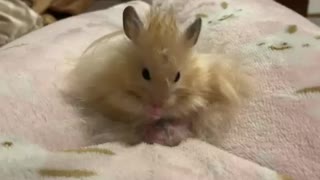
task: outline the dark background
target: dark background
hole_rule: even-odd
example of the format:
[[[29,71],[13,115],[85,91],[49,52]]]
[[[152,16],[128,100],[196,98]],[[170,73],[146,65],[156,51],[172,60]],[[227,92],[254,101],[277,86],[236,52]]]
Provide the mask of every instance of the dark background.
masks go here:
[[[309,0],[275,0],[278,2],[283,5],[284,5],[300,14],[301,14],[301,15],[306,17],[307,15],[308,8],[309,2]]]

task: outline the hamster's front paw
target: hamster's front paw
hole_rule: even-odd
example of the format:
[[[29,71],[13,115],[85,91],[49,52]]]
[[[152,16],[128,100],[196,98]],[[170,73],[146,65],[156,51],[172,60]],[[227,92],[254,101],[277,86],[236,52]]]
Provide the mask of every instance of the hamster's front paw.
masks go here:
[[[167,146],[176,146],[180,144],[181,142],[189,137],[191,137],[192,133],[191,132],[189,123],[185,122],[159,121],[159,122],[154,124],[148,125],[145,128],[144,134],[143,137],[144,141],[151,144],[155,143]]]

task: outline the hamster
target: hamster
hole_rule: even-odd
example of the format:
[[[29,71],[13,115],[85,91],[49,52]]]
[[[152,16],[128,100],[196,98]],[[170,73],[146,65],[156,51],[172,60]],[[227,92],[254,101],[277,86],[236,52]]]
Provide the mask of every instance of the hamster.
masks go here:
[[[233,117],[238,108],[250,97],[251,77],[242,69],[237,61],[218,54],[203,54],[196,52],[194,47],[198,41],[202,24],[201,18],[197,18],[186,28],[182,32],[178,27],[177,19],[173,8],[152,7],[146,17],[146,22],[142,21],[133,6],[127,6],[123,12],[123,31],[116,33],[81,56],[75,67],[70,73],[69,84],[69,94],[80,101],[88,107],[101,114],[110,122],[106,128],[113,129],[112,133],[108,132],[105,141],[118,141],[130,144],[143,142],[174,146],[188,138],[198,138],[213,144],[218,138],[221,130]]]

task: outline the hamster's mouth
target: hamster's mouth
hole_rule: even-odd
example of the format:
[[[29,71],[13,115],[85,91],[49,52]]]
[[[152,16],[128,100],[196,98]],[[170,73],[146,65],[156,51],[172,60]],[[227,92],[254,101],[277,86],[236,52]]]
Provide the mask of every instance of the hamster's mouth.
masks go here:
[[[149,118],[153,121],[157,121],[161,120],[161,116],[159,115],[151,115]]]
[[[158,121],[161,119],[162,119],[163,115],[163,110],[161,108],[147,107],[146,109],[147,117],[151,122]]]
[[[162,127],[169,123],[175,122],[171,119],[167,118],[162,118],[160,117],[159,119],[152,121],[151,121],[147,123],[146,124],[146,125],[151,126],[158,127]]]
[[[161,121],[159,120],[163,119],[163,116],[159,113],[152,113],[148,112],[147,114],[147,118],[149,122],[152,122],[150,123]]]

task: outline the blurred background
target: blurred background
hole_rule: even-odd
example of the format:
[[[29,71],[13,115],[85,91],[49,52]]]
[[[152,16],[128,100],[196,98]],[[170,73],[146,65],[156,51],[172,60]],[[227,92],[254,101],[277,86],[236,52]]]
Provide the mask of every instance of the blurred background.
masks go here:
[[[320,26],[320,0],[310,0],[308,8],[308,18],[313,22]]]
[[[44,25],[46,25],[67,17],[80,14],[85,12],[98,10],[107,8],[116,4],[128,1],[130,0],[1,0],[7,2],[12,1],[10,2],[20,1],[26,3],[28,6],[30,8],[38,14],[44,19]],[[320,0],[274,0],[279,3],[295,11],[303,16],[308,18],[312,21],[320,25]],[[151,0],[143,0],[146,1],[153,1]],[[1,5],[0,10],[1,12]]]
[[[320,26],[320,0],[275,0],[278,2],[293,10],[306,17],[313,22]],[[88,7],[87,11],[92,11],[106,8],[123,1],[115,0],[94,0],[90,6]]]
[[[125,2],[130,0],[0,0],[0,47],[15,39],[32,31],[53,23],[62,19],[88,12],[105,9],[114,5]],[[320,26],[320,0],[274,0],[307,18],[311,21]],[[142,0],[145,1],[150,2],[153,0]]]

